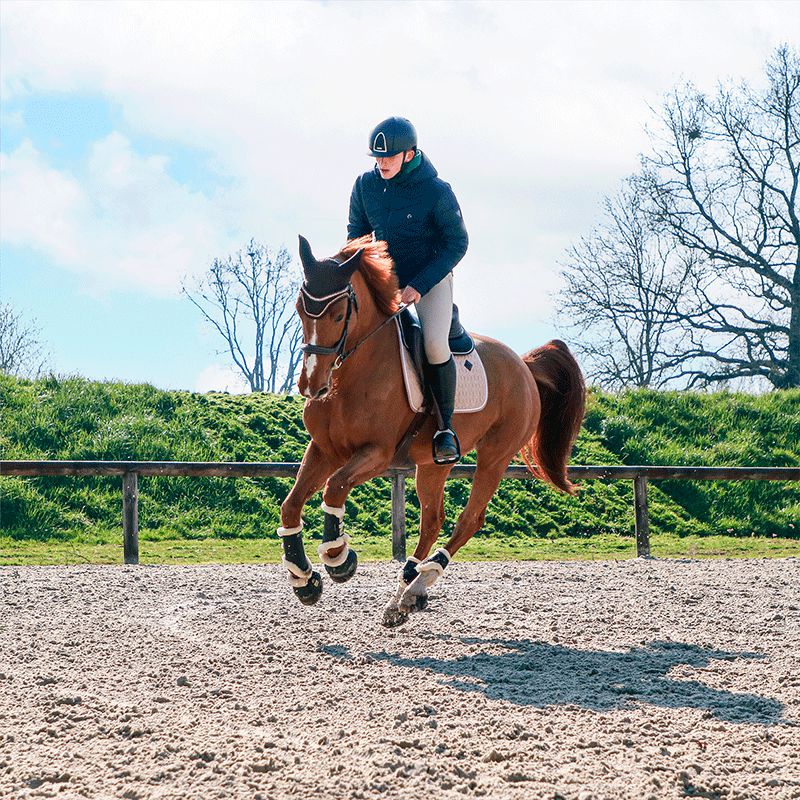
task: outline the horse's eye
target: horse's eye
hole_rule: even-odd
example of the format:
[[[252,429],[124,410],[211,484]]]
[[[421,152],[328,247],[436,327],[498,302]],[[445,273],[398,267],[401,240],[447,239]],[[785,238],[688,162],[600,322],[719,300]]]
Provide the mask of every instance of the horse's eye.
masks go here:
[[[335,322],[340,322],[344,319],[344,315],[343,314],[339,314],[339,315],[335,317]]]

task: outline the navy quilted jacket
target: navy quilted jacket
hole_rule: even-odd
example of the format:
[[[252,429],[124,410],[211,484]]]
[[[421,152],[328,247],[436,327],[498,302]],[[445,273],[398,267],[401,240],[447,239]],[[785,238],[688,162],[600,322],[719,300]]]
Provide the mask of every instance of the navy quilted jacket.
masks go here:
[[[393,260],[401,288],[410,285],[423,295],[444,278],[464,256],[468,245],[468,237],[457,200],[449,184],[439,178],[436,170],[424,154],[419,153],[418,166],[414,166],[415,158],[399,175],[388,181],[382,178],[376,167],[357,178],[351,194],[348,233],[349,239],[373,233],[378,240],[386,241]]]

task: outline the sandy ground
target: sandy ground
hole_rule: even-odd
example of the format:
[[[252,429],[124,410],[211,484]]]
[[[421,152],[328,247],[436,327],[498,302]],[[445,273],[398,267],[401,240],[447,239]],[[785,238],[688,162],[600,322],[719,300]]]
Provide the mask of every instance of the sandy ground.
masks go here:
[[[381,610],[395,582],[394,565],[367,564],[347,586],[327,584],[320,604],[309,610],[296,603],[277,566],[1,568],[0,573],[0,798],[10,798],[333,798],[541,798],[573,800],[636,798],[800,798],[800,560],[454,564],[434,590],[430,608],[396,631],[380,627]]]

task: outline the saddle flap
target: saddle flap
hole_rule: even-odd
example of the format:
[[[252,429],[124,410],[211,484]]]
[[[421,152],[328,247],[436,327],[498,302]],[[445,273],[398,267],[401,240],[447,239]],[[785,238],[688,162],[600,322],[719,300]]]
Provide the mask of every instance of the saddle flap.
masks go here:
[[[415,310],[406,307],[399,316],[401,336],[403,344],[412,355],[414,363],[421,369],[426,362],[424,351],[424,342],[422,335],[421,324]],[[474,342],[471,336],[460,322],[458,305],[453,304],[450,329],[448,334],[450,351],[454,355],[467,355],[474,350]]]
[[[406,307],[398,317],[401,342],[410,355],[414,367],[420,376],[424,374],[425,356],[421,325],[416,313]]]

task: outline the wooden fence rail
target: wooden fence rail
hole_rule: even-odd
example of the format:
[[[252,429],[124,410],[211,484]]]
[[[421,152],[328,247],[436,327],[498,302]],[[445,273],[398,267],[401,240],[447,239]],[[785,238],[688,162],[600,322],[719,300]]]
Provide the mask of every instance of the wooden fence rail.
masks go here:
[[[38,461],[0,460],[0,476],[44,477],[51,476],[122,476],[123,512],[124,564],[137,564],[139,560],[138,527],[138,476],[248,477],[295,477],[300,465],[296,462],[168,462],[146,461]],[[589,465],[569,467],[569,475],[572,480],[631,480],[634,484],[634,507],[637,556],[650,557],[647,489],[649,480],[757,480],[800,481],[800,467],[721,467]],[[406,557],[406,481],[414,475],[413,470],[393,469],[383,475],[392,481],[392,557],[403,562]],[[512,465],[505,471],[504,478],[530,480],[535,478],[524,466]],[[473,479],[475,465],[459,464],[450,473],[450,479]]]

